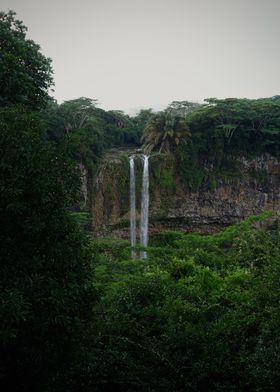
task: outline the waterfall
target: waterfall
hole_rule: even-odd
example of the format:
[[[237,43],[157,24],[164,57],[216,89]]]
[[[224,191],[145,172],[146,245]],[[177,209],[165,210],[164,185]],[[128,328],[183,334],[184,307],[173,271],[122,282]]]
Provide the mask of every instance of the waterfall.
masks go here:
[[[130,159],[130,233],[131,245],[132,247],[136,245],[136,206],[135,185],[135,173],[134,156],[131,156]],[[136,257],[135,251],[133,249],[131,254],[132,258]]]
[[[149,157],[145,155],[144,154],[142,158],[143,160],[143,170],[142,185],[141,208],[141,212],[140,235],[140,242],[141,246],[146,247],[147,247],[148,243],[148,229],[149,207]],[[141,251],[140,254],[140,258],[146,258],[147,256],[147,252],[145,251]]]
[[[140,245],[143,247],[147,247],[148,243],[148,229],[149,207],[149,157],[145,155],[142,156],[143,166],[142,184],[141,207],[140,236]],[[130,159],[130,237],[131,245],[133,248],[136,244],[136,193],[135,170],[135,156],[131,156]],[[142,259],[147,257],[147,252],[143,250],[140,253],[140,258]],[[130,257],[136,258],[136,253],[133,249]]]

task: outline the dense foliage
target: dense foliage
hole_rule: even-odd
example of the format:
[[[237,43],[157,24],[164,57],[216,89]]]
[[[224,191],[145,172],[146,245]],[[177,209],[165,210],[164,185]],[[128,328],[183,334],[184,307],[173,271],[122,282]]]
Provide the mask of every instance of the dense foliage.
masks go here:
[[[47,137],[65,146],[71,157],[84,164],[90,172],[94,173],[101,157],[105,151],[111,148],[131,148],[140,147],[142,141],[146,152],[172,152],[176,158],[178,171],[190,189],[197,190],[207,175],[204,165],[213,166],[215,174],[239,175],[235,157],[245,156],[250,158],[267,153],[279,157],[280,153],[279,135],[280,129],[280,98],[276,97],[254,100],[244,99],[206,100],[206,104],[200,105],[185,101],[171,103],[164,112],[154,113],[150,110],[142,110],[136,116],[131,117],[119,111],[104,111],[96,106],[96,100],[85,98],[67,101],[60,105],[53,103],[45,110],[44,116],[48,126]]]
[[[105,151],[111,148],[121,147],[123,148],[140,146],[140,140],[143,128],[152,114],[152,110],[141,110],[137,116],[131,117],[125,114],[121,111],[106,111],[97,107],[97,101],[89,98],[82,97],[74,100],[66,101],[59,105],[53,101],[44,111],[43,115],[47,125],[47,138],[57,143],[66,148],[70,157],[83,164],[92,175],[95,172],[100,158]]]
[[[13,10],[7,13],[1,12],[0,15],[0,107],[12,104],[20,103],[36,109],[40,108],[46,104],[49,99],[48,90],[52,85],[53,82],[52,77],[51,60],[42,55],[39,45],[26,37],[27,28],[22,23],[16,19]]]
[[[157,150],[160,152],[169,152],[174,151],[174,148],[180,144],[187,141],[191,137],[190,131],[188,127],[184,118],[179,115],[176,115],[170,111],[167,111],[153,116],[146,126],[143,131],[143,135],[141,139],[144,143],[144,151],[149,155],[153,150]]]
[[[42,122],[37,114],[18,107],[11,107],[0,110],[0,147],[1,151],[0,174],[0,205],[1,227],[0,233],[1,251],[0,278],[0,375],[1,390],[27,391],[50,390],[60,390],[60,381],[71,371],[67,368],[82,354],[89,321],[92,317],[92,306],[94,299],[92,284],[91,254],[86,240],[67,211],[75,199],[79,184],[74,165],[60,152],[43,140],[41,126]]]
[[[241,157],[251,158],[265,154],[270,154],[280,158],[280,97],[276,97],[252,100],[246,99],[226,99],[222,100],[212,99],[206,100],[206,104],[197,108],[187,115],[186,120],[191,132],[191,142],[184,145],[180,145],[176,151],[176,157],[180,174],[190,189],[197,190],[208,174],[204,166],[212,167],[217,175],[224,173],[229,176],[240,175],[236,158]]]
[[[238,154],[255,155],[267,152],[276,155],[280,155],[280,96],[260,99],[253,100],[232,98],[222,100],[212,99],[206,100],[207,104],[194,111],[186,118],[192,132],[193,142],[197,147],[200,154],[210,158],[218,160],[229,154]]]
[[[125,242],[99,240],[94,247],[99,260],[95,267],[96,285],[101,297],[95,309],[99,315],[94,334],[96,342],[92,375],[88,375],[90,382],[98,390],[137,391],[265,391],[277,391],[279,376],[279,341],[278,330],[280,325],[279,308],[279,271],[280,232],[276,223],[268,231],[257,227],[262,225],[257,223],[262,217],[251,218],[216,235],[208,236],[170,232],[160,234],[152,239],[148,260],[130,260],[130,250]],[[98,379],[92,376],[98,374]]]
[[[239,174],[235,158],[243,156],[250,158],[268,153],[276,157],[280,157],[280,98],[276,97],[255,100],[243,99],[208,99],[203,105],[185,101],[172,103],[162,112],[154,113],[150,110],[141,110],[136,116],[131,117],[119,111],[105,111],[97,107],[96,100],[85,98],[67,101],[60,105],[54,103],[50,104],[43,114],[47,125],[47,137],[65,147],[70,157],[83,164],[93,175],[101,158],[106,150],[114,148],[139,148],[142,142],[142,146],[147,153],[164,152],[171,152],[176,158],[178,171],[182,178],[191,190],[197,190],[203,181],[207,179],[207,171],[204,166],[212,166],[216,175],[223,173],[230,176]]]
[[[76,368],[76,363],[81,363],[86,353],[88,330],[93,316],[92,307],[95,297],[95,292],[92,286],[92,256],[88,242],[69,214],[69,208],[76,200],[80,184],[75,162],[69,159],[69,154],[45,140],[45,127],[43,119],[38,110],[43,108],[50,99],[47,91],[52,82],[50,63],[39,51],[39,46],[32,41],[26,39],[26,29],[21,22],[17,21],[13,12],[0,14],[0,147],[1,154],[0,169],[0,218],[1,222],[0,235],[1,248],[0,263],[0,389],[4,391],[64,391],[65,380],[71,380]]]

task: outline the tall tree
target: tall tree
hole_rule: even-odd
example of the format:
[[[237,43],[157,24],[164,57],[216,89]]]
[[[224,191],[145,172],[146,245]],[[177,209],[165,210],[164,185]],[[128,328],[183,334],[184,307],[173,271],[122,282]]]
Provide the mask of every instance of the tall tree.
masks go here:
[[[70,369],[83,353],[84,340],[92,315],[92,305],[94,298],[92,282],[91,255],[85,239],[70,216],[67,209],[74,203],[79,186],[75,165],[53,146],[45,142],[42,136],[42,122],[36,113],[15,106],[0,109],[0,147],[1,151],[0,174],[0,240],[1,244],[0,283],[0,389],[4,391],[54,391],[65,390],[63,385],[69,376]]]
[[[0,17],[0,106],[20,103],[36,109],[42,108],[49,99],[49,89],[53,83],[51,63],[50,59],[45,57],[40,51],[40,46],[26,37],[27,29],[21,21],[17,20],[15,12],[11,11],[7,13],[1,12]]]
[[[144,149],[149,153],[154,150],[159,150],[159,152],[168,152],[172,151],[175,147],[189,139],[191,135],[189,128],[186,123],[183,117],[175,115],[170,112],[161,112],[163,113],[156,114],[148,123],[145,128],[143,133],[142,140],[144,143]]]
[[[97,160],[104,148],[104,139],[103,122],[100,113],[101,109],[96,108],[97,100],[88,98],[82,97],[77,99],[66,101],[59,105],[55,102],[51,102],[42,113],[47,124],[47,138],[63,145],[67,148],[69,154],[73,159],[86,166],[89,171],[94,171]]]
[[[170,104],[168,106],[165,111],[169,111],[173,113],[181,116],[184,117],[195,110],[196,110],[201,106],[199,103],[185,100],[187,101],[174,101]]]

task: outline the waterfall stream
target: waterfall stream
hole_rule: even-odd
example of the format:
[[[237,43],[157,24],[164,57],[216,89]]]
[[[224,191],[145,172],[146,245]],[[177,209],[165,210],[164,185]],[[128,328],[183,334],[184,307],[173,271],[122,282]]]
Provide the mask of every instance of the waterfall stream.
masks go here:
[[[147,247],[148,243],[148,232],[149,210],[149,157],[145,155],[142,157],[143,161],[143,170],[142,185],[141,208],[141,212],[140,235],[140,242],[141,246],[146,247]],[[145,251],[141,251],[140,254],[140,258],[146,258],[147,256],[147,252]]]
[[[149,212],[149,157],[143,154],[141,157],[143,164],[142,184],[141,203],[140,235],[140,245],[143,247],[147,247],[148,243],[148,234]],[[136,242],[136,192],[135,169],[135,156],[131,156],[129,162],[130,160],[130,236],[131,246],[135,248]],[[142,259],[147,257],[147,252],[143,250],[140,253],[140,258]],[[130,257],[136,258],[136,253],[133,249]]]
[[[135,179],[135,169],[134,156],[131,156],[130,159],[130,235],[131,245],[132,247],[136,245],[136,210]],[[135,251],[133,249],[131,254],[132,258],[136,257]]]

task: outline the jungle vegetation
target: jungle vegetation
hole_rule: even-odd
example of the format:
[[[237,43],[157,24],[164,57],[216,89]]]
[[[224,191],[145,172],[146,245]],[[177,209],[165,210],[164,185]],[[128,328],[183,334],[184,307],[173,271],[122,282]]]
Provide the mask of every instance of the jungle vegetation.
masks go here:
[[[51,61],[42,54],[38,45],[26,37],[26,28],[12,11],[0,14],[0,196],[0,388],[4,391],[26,392],[161,391],[279,391],[280,349],[279,331],[280,323],[279,283],[280,263],[280,241],[279,220],[270,213],[248,219],[211,236],[165,232],[151,238],[147,260],[130,260],[131,249],[127,241],[107,239],[94,239],[82,232],[70,210],[78,199],[80,181],[77,163],[82,163],[93,176],[104,151],[113,148],[139,148],[144,130],[155,151],[165,148],[173,154],[187,180],[191,181],[187,167],[198,173],[205,159],[221,168],[230,156],[268,154],[280,157],[280,98],[206,100],[204,104],[173,102],[161,113],[154,113],[151,109],[141,110],[136,116],[130,116],[121,111],[106,111],[99,108],[96,100],[84,97],[58,104],[48,93],[53,84]],[[149,130],[158,117],[178,120],[184,131],[177,144],[178,134],[170,130],[176,122],[170,123],[167,144],[163,147],[165,127],[157,129],[164,136],[154,138]]]

